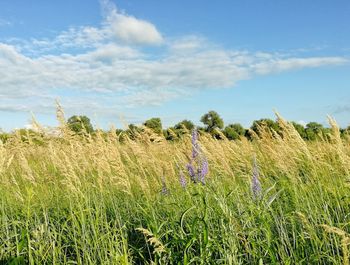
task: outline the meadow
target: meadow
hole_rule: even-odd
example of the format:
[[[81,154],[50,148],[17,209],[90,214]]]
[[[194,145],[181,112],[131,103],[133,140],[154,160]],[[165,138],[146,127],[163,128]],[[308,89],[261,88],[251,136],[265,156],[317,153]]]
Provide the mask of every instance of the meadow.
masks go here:
[[[188,132],[178,141],[169,141],[146,130],[135,138],[121,141],[115,131],[84,136],[73,134],[62,123],[60,136],[38,135],[14,135],[5,143],[0,145],[0,264],[349,264],[350,226],[350,137],[340,137],[339,129],[334,120],[330,119],[331,130],[329,136],[315,141],[304,141],[291,124],[278,116],[279,134],[262,127],[259,135],[250,140],[243,138],[233,141],[225,139],[218,140],[203,132],[198,135]]]

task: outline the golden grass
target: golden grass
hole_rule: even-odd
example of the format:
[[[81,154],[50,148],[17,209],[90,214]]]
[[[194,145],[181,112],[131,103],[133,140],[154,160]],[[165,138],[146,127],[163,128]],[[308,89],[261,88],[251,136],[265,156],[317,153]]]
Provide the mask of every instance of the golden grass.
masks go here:
[[[283,247],[277,255],[297,247],[294,231],[290,235],[283,223],[294,217],[278,215],[289,205],[294,205],[293,213],[302,224],[303,241],[313,240],[312,251],[325,251],[324,243],[319,243],[320,233],[317,229],[321,227],[328,233],[334,233],[340,237],[341,255],[344,264],[348,264],[350,238],[348,233],[339,229],[340,223],[333,224],[334,220],[345,222],[343,200],[347,199],[350,165],[350,138],[341,138],[338,127],[333,119],[328,119],[333,130],[327,139],[307,143],[301,138],[292,125],[277,114],[282,133],[276,134],[262,127],[260,137],[255,136],[251,142],[244,138],[238,141],[216,140],[209,135],[202,132],[199,138],[200,145],[209,163],[208,187],[217,186],[220,192],[208,191],[217,208],[217,212],[221,214],[218,224],[227,219],[223,230],[232,233],[232,238],[225,239],[232,248],[227,256],[232,260],[238,261],[236,256],[242,243],[244,253],[251,253],[243,260],[247,261],[258,247],[251,245],[250,237],[259,239],[259,235],[263,230],[254,227],[255,218],[259,219],[261,214],[267,218],[265,230],[272,224],[276,225]],[[114,130],[106,133],[98,131],[95,135],[79,136],[69,131],[64,122],[64,113],[59,106],[57,116],[60,123],[60,132],[57,136],[48,135],[38,123],[34,122],[40,133],[23,135],[15,134],[4,144],[0,143],[0,190],[4,195],[2,203],[6,206],[11,205],[24,208],[28,204],[28,217],[32,206],[47,208],[51,200],[59,207],[54,199],[56,191],[64,200],[89,202],[81,211],[81,219],[88,213],[91,219],[95,218],[89,201],[89,194],[94,193],[106,196],[113,190],[124,194],[128,198],[141,198],[146,201],[159,196],[163,177],[173,196],[180,190],[179,171],[186,172],[186,166],[191,156],[191,141],[189,133],[178,141],[170,142],[148,130],[137,136],[135,140],[126,139],[121,140]],[[265,190],[278,183],[280,190],[287,189],[295,192],[281,202],[281,208],[277,205],[275,211],[255,212],[240,207],[247,206],[246,188],[250,186],[252,166],[252,159],[256,155],[260,170],[261,180]],[[138,231],[145,236],[148,243],[153,246],[155,254],[160,256],[167,251],[167,245],[151,232],[156,230],[138,223]],[[41,224],[33,228],[33,236],[44,238],[49,229],[47,225]],[[121,235],[122,260],[127,264],[129,252],[125,247],[127,243]],[[182,202],[195,203],[187,200],[188,193],[184,193],[180,196]],[[332,209],[338,207],[338,212],[331,212],[328,202],[332,200]],[[203,259],[206,245],[200,246],[200,254]],[[236,192],[233,202],[228,203],[228,196]],[[141,209],[146,214],[152,215],[154,209]],[[264,241],[273,242],[272,234],[268,234]],[[103,224],[103,231],[110,229],[110,222]],[[336,253],[337,245],[333,248],[329,248],[327,253]],[[205,241],[204,237],[193,242],[201,244]],[[207,225],[203,216],[201,227]],[[258,205],[255,211],[264,211]],[[147,224],[152,226],[156,220]],[[24,225],[26,219],[22,216]],[[216,215],[210,217],[215,220]]]

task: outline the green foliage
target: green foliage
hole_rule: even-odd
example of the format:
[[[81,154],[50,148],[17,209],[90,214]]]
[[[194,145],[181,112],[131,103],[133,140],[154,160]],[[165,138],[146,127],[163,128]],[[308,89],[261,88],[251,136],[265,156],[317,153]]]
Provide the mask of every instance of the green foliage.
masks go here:
[[[129,124],[128,127],[128,129],[124,132],[127,134],[130,139],[135,140],[138,136],[139,135],[142,133],[142,128],[139,127],[133,124]]]
[[[278,133],[280,131],[280,127],[279,127],[278,123],[270,119],[265,118],[263,119],[262,119],[254,121],[250,129],[259,135],[260,135],[260,129],[265,128]]]
[[[74,132],[80,134],[88,133],[89,134],[93,132],[94,130],[89,118],[86,116],[79,116],[75,115],[71,117],[70,117],[67,122],[68,127]]]
[[[307,134],[304,126],[298,123],[294,122],[292,122],[292,126],[293,125],[295,129],[303,139],[307,139]]]
[[[203,115],[200,120],[206,127],[205,128],[206,131],[211,133],[215,131],[215,129],[221,129],[224,127],[224,123],[223,120],[217,112],[213,111],[209,111],[209,112]]]
[[[158,134],[161,134],[162,132],[162,126],[161,119],[159,118],[152,118],[144,122],[144,126],[145,126],[150,129],[154,132]]]
[[[222,139],[223,135],[230,140],[235,140],[241,137],[245,137],[250,140],[254,139],[252,134],[256,133],[258,137],[261,137],[261,130],[268,130],[279,134],[281,129],[276,121],[270,119],[266,119],[255,120],[252,124],[249,131],[245,129],[239,124],[229,124],[222,130],[224,123],[222,119],[216,111],[210,111],[201,117],[201,121],[206,127],[197,127],[197,131],[204,133],[210,133],[214,139]],[[160,118],[152,118],[146,121],[142,124],[159,135],[163,135],[166,140],[173,141],[182,139],[184,135],[192,131],[195,127],[192,121],[186,119],[176,124],[172,127],[163,130]],[[291,123],[295,129],[304,140],[312,141],[325,139],[330,140],[331,129],[323,127],[323,125],[316,122],[310,122],[305,127],[293,121]],[[69,118],[67,123],[69,128],[76,133],[83,135],[86,133],[94,135],[98,131],[94,131],[89,118],[85,116],[75,116]],[[128,137],[134,141],[139,134],[143,132],[143,129],[131,123],[127,130],[117,129],[115,131],[118,136],[120,141],[124,141]],[[32,130],[22,129],[15,131],[23,141],[28,143],[29,139],[34,142],[41,144],[43,135]],[[14,133],[4,133],[0,131],[0,140],[3,144],[8,141]],[[340,134],[342,138],[350,137],[350,125],[346,128],[340,129]],[[104,135],[106,133],[101,130],[100,134]]]
[[[173,127],[171,127],[165,130],[163,130],[163,134],[166,140],[170,141],[174,141],[179,139],[182,134],[182,131],[180,129],[178,130]]]
[[[191,131],[193,130],[195,126],[192,121],[188,120],[184,120],[178,123],[174,126],[174,129],[179,130],[188,129],[186,130]]]
[[[175,125],[174,127],[170,127],[167,129],[163,131],[164,137],[168,140],[172,141],[177,140],[183,137],[183,135],[184,135],[191,132],[194,128],[195,127],[193,123],[191,121],[187,120],[183,120]]]
[[[306,132],[307,139],[313,141],[320,137],[321,137],[324,132],[324,128],[323,125],[316,122],[311,122],[306,125],[305,133]]]
[[[350,136],[350,126],[349,126],[346,128],[340,129],[341,135],[343,137],[345,137]]]
[[[1,132],[0,133],[0,140],[3,144],[7,142],[11,135],[9,133]]]
[[[244,128],[241,124],[237,123],[233,124],[231,124],[225,127],[224,131],[224,135],[230,140],[236,140],[243,136],[244,136],[246,130]]]
[[[204,132],[206,132],[206,128],[199,126],[197,128],[198,132],[206,133]]]
[[[117,136],[118,134],[118,136],[126,132],[122,129],[116,129],[115,132]]]
[[[15,135],[24,143],[28,143],[26,144],[32,143],[40,145],[44,144],[43,143],[43,139],[44,135],[38,132],[31,129],[20,129],[14,131],[14,135]]]

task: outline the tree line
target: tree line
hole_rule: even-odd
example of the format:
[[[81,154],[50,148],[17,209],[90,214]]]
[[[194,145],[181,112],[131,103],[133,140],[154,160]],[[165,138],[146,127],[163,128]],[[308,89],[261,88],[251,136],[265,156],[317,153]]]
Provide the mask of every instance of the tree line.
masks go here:
[[[187,134],[196,128],[200,132],[205,132],[210,134],[214,139],[222,139],[225,137],[230,140],[237,140],[244,137],[250,140],[253,138],[253,134],[260,135],[261,133],[261,128],[265,128],[271,132],[279,134],[281,129],[277,121],[271,119],[265,118],[259,120],[255,120],[249,128],[245,128],[239,123],[234,123],[224,126],[224,121],[216,111],[209,111],[201,117],[200,122],[204,125],[200,126],[196,126],[192,121],[185,119],[168,128],[163,128],[162,123],[160,118],[152,118],[147,120],[140,126],[130,123],[126,129],[116,129],[115,131],[118,136],[126,136],[131,139],[135,139],[140,134],[147,128],[155,134],[159,136],[164,136],[165,140],[173,141],[181,139],[183,135]],[[309,122],[304,126],[295,122],[291,122],[295,129],[304,140],[312,141],[323,138],[327,138],[331,131],[331,129],[323,126],[322,124],[315,122]],[[84,115],[73,115],[67,121],[67,126],[75,134],[94,134],[98,131],[94,129],[90,119]],[[36,133],[32,130],[20,129],[15,132],[20,134],[24,140],[29,133],[34,134]],[[5,133],[0,133],[0,141],[4,143],[9,138],[11,134]],[[350,125],[349,127],[340,129],[341,136],[344,136],[350,133]]]
[[[195,128],[199,131],[205,132],[210,134],[217,139],[222,139],[223,136],[230,140],[236,140],[245,137],[251,140],[252,136],[252,132],[259,136],[260,132],[260,128],[265,128],[278,134],[281,130],[278,122],[271,119],[265,118],[259,120],[255,120],[252,124],[250,128],[245,128],[239,123],[234,123],[224,126],[224,121],[216,111],[210,111],[203,115],[200,120],[203,126],[197,126],[191,121],[186,119],[179,122],[171,127],[163,129],[162,123],[160,118],[152,118],[147,120],[140,126],[133,124],[129,124],[127,130],[117,129],[116,130],[117,135],[126,135],[130,138],[133,139],[146,128],[150,129],[154,133],[158,135],[163,135],[165,139],[170,141],[180,139],[185,134],[191,131]],[[315,122],[309,122],[304,126],[295,122],[290,122],[303,139],[313,141],[318,139],[327,137],[330,133],[331,129],[323,126],[322,124]],[[77,133],[87,132],[93,134],[94,130],[89,118],[85,116],[72,116],[67,120],[68,127],[73,131]],[[343,135],[350,133],[350,125],[344,129],[340,129],[341,135]]]

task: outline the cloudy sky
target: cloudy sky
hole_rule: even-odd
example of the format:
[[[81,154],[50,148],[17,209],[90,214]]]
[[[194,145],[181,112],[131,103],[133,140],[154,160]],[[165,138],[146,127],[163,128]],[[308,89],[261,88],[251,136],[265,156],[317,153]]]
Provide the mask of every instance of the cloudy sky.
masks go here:
[[[253,120],[265,117],[275,117],[272,110],[276,110],[288,119],[302,122],[315,121],[325,123],[327,114],[334,116],[341,126],[350,125],[350,27],[350,2],[346,0],[312,1],[299,0],[281,1],[224,0],[220,1],[186,0],[167,1],[151,0],[62,0],[58,1],[36,0],[1,0],[0,5],[0,128],[7,130],[27,125],[32,112],[43,125],[55,125],[55,99],[59,100],[64,107],[67,117],[74,114],[88,115],[98,127],[107,128],[112,124],[122,127],[123,122],[140,123],[149,117],[161,117],[164,125],[168,126],[186,118],[198,123],[200,116],[209,110],[217,110],[227,123],[239,122],[248,127]]]

